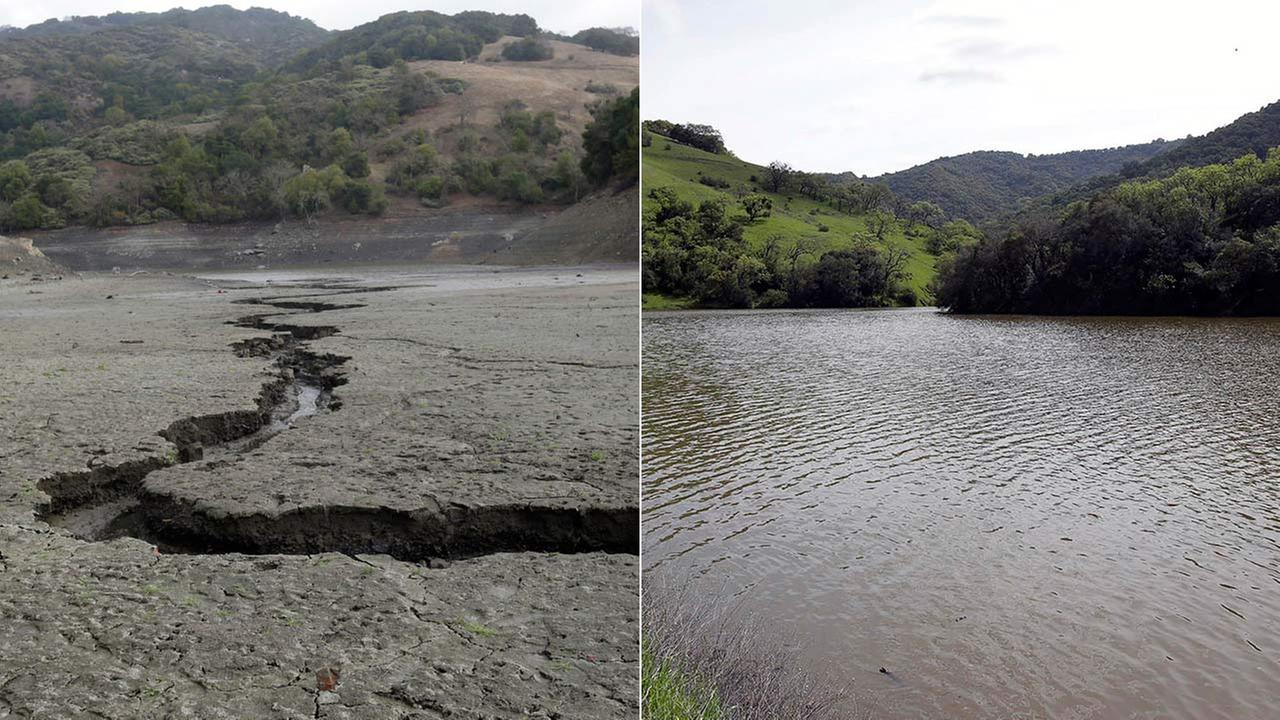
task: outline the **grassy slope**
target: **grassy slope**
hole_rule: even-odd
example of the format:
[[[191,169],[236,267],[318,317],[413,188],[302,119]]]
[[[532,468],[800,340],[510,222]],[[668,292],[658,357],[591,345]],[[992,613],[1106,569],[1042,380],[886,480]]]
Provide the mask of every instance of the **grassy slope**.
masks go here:
[[[644,211],[650,215],[655,209],[655,202],[647,196],[649,188],[673,187],[680,197],[695,203],[714,198],[726,198],[742,215],[741,207],[732,193],[700,184],[698,173],[728,180],[735,189],[739,183],[752,187],[751,176],[763,177],[765,169],[730,156],[712,154],[653,135],[653,144],[642,149],[642,179]],[[772,216],[746,226],[744,237],[755,247],[761,247],[769,236],[777,234],[784,238],[783,245],[789,247],[797,238],[812,237],[818,242],[818,253],[849,246],[855,234],[870,235],[865,217],[846,214],[798,195],[763,193],[770,197],[774,204]],[[905,284],[915,290],[923,303],[929,296],[924,287],[935,274],[935,258],[926,251],[921,240],[907,236],[898,223],[886,233],[886,243],[896,247],[904,247],[910,250]],[[646,296],[645,308],[668,310],[671,306],[653,296]],[[829,232],[819,232],[819,222],[829,227]]]

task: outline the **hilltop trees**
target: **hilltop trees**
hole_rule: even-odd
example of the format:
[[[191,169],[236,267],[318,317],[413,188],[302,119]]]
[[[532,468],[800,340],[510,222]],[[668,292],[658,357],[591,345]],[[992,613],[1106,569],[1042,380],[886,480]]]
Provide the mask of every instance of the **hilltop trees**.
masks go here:
[[[595,27],[587,29],[577,33],[570,38],[573,42],[585,45],[594,49],[603,51],[618,55],[630,56],[639,54],[639,38],[632,29],[612,29]]]
[[[449,60],[463,60],[477,56],[485,44],[495,42],[504,35],[529,36],[537,32],[536,22],[527,15],[507,15],[476,11],[450,16],[430,11],[392,13],[337,35],[327,42],[300,55],[286,65],[286,70],[312,75],[331,71],[346,58],[378,68],[385,68],[400,60],[410,61],[426,59]]]
[[[719,131],[710,125],[700,124],[677,124],[662,120],[654,120],[643,123],[645,129],[694,148],[717,154],[724,154],[728,152]]]

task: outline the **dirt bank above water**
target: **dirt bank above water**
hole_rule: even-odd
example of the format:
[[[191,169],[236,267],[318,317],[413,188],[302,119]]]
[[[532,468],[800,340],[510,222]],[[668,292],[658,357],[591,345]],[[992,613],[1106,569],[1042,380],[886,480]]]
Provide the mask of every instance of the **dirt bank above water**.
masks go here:
[[[545,208],[537,211],[511,206],[467,206],[434,210],[393,210],[379,217],[332,214],[312,223],[297,220],[210,225],[171,222],[142,226],[95,229],[82,227],[28,234],[48,259],[74,271],[109,271],[273,268],[298,265],[419,263],[528,265],[533,264],[633,263],[638,256],[638,199],[635,187],[619,192],[605,191],[568,208]]]

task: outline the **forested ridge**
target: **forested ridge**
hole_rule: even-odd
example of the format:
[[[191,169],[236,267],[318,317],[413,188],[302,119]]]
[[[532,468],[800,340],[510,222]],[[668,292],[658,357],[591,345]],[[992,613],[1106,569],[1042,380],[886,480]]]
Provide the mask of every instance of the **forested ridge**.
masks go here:
[[[1181,141],[1156,140],[1148,143],[1112,148],[1039,155],[1025,155],[1013,152],[980,151],[942,158],[901,171],[880,176],[874,180],[883,183],[897,194],[912,201],[927,201],[938,205],[948,216],[981,223],[1016,211],[1029,201],[1042,196],[1067,190],[1095,177],[1119,172],[1126,165],[1145,160],[1179,145]]]
[[[1001,151],[979,151],[941,158],[917,166],[868,179],[851,172],[826,175],[833,181],[865,180],[884,184],[907,201],[927,201],[938,205],[949,218],[964,218],[975,224],[1001,220],[1015,214],[1035,214],[1047,207],[1062,207],[1129,180],[1165,177],[1181,168],[1228,162],[1249,153],[1264,156],[1269,148],[1280,145],[1280,103],[1274,103],[1203,135],[1110,148],[1038,155]]]
[[[1019,220],[982,241],[963,246],[942,263],[935,287],[938,304],[962,313],[1280,315],[1280,149],[1273,149],[1264,160],[1250,153],[1229,163],[1183,168],[1162,179],[1129,181],[1069,205],[1062,212],[1050,211]]]
[[[178,8],[162,12],[111,13],[104,16],[75,16],[63,19],[51,19],[23,28],[10,27],[0,28],[0,43],[26,38],[80,37],[106,30],[159,28],[164,29],[182,29],[211,36],[234,44],[260,62],[270,63],[282,61],[322,41],[330,32],[303,18],[268,9],[256,8],[240,11],[225,4],[190,10]]]
[[[1200,137],[1189,137],[1175,147],[1142,162],[1129,164],[1115,175],[1102,176],[1069,191],[1041,198],[1016,214],[986,229],[985,240],[962,247],[941,262],[934,288],[938,304],[961,313],[1280,315],[1280,150],[1280,103],[1273,103]]]
[[[572,65],[574,53],[594,54],[588,44],[566,45],[527,16],[465,11],[452,16],[431,12],[395,13],[345,32],[328,32],[301,18],[261,8],[245,11],[221,7],[49,21],[28,28],[0,30],[0,216],[0,230],[146,223],[170,219],[204,222],[311,217],[327,212],[380,213],[398,199],[430,207],[446,204],[453,195],[470,194],[523,203],[572,203],[593,187],[626,178],[627,168],[592,153],[615,153],[616,132],[595,132],[610,142],[585,145],[580,138],[586,120],[575,120],[570,133],[556,111],[529,106],[521,97],[498,98],[479,87],[493,111],[477,114],[472,84],[429,65],[433,59],[502,65],[505,47],[527,40],[549,50],[555,42]],[[639,120],[620,119],[616,110],[634,107],[622,88],[600,83],[596,89],[567,88],[590,102],[578,104],[578,114],[602,117],[606,125]],[[599,28],[582,31],[603,52],[626,53],[635,37]],[[618,165],[622,178],[600,174]]]
[[[1045,207],[1063,207],[1072,202],[1088,198],[1093,194],[1135,179],[1151,179],[1165,177],[1184,167],[1197,167],[1210,164],[1226,163],[1250,153],[1265,158],[1269,149],[1280,145],[1280,101],[1244,115],[1225,125],[1201,136],[1188,136],[1174,146],[1144,161],[1128,163],[1113,174],[1101,175],[1058,193],[1040,198],[1029,206],[1028,210],[1037,211]]]

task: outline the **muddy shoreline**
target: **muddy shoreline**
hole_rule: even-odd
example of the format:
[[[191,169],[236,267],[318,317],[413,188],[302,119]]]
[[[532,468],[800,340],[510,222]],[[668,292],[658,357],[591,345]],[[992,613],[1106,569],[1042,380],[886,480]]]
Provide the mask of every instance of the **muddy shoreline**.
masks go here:
[[[352,276],[276,284],[163,275],[84,274],[50,282],[8,281],[0,285],[0,316],[8,340],[0,353],[13,381],[0,395],[0,417],[11,431],[0,448],[0,570],[9,579],[0,596],[0,717],[268,717],[272,718],[625,717],[636,715],[638,508],[636,498],[638,419],[634,272],[596,268],[476,271],[454,268],[450,272],[388,273],[364,269]],[[341,670],[336,689],[317,682],[317,673]]]

